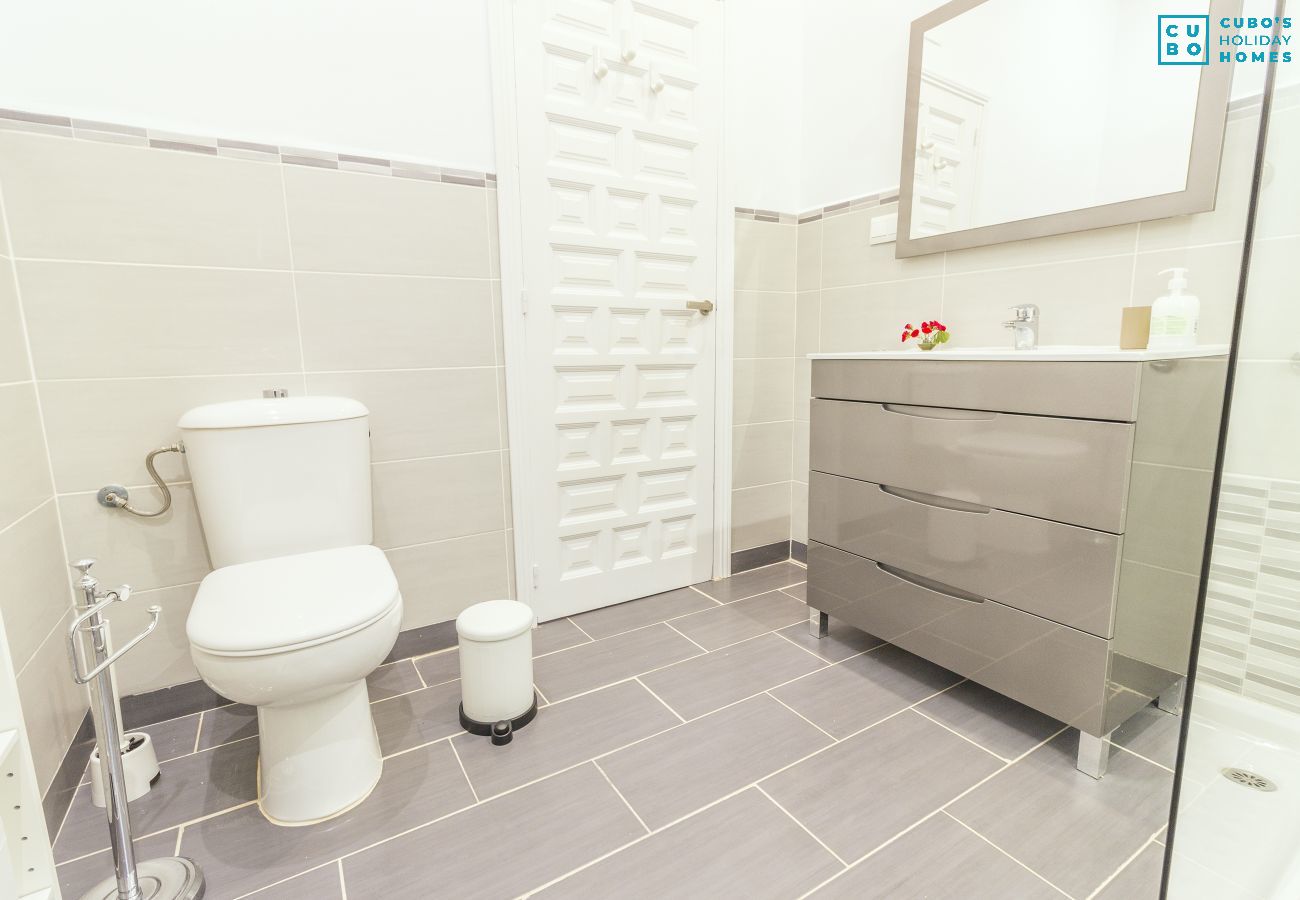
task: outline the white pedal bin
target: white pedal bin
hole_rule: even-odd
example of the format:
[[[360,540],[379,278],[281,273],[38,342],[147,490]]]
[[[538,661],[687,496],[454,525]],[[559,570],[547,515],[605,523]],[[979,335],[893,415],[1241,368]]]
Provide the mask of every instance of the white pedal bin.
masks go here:
[[[537,712],[532,671],[532,628],[536,619],[530,607],[518,601],[502,599],[477,603],[464,610],[456,619],[462,689],[461,724],[471,733],[491,735],[494,743],[507,743],[513,731],[526,725]]]

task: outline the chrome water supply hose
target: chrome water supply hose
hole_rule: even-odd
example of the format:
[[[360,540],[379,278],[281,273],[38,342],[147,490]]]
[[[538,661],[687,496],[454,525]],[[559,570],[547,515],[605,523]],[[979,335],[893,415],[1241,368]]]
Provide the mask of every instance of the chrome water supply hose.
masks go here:
[[[145,456],[145,468],[162,495],[162,506],[154,511],[144,511],[131,506],[129,502],[129,491],[122,485],[112,484],[102,487],[97,494],[97,500],[102,506],[120,509],[141,518],[154,518],[166,513],[172,506],[172,495],[168,486],[157,472],[154,461],[157,456],[166,453],[185,453],[183,443],[178,442],[155,449]]]

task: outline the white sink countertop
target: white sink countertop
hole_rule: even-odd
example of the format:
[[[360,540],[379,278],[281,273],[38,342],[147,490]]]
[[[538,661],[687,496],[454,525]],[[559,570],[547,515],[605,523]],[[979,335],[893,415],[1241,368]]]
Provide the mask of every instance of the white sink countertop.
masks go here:
[[[1043,346],[1033,350],[1016,350],[1005,347],[983,347],[965,348],[941,346],[931,351],[923,351],[914,347],[900,350],[823,353],[808,353],[808,359],[913,360],[925,359],[929,360],[944,359],[959,361],[1071,361],[1132,362],[1221,356],[1228,355],[1228,345],[1204,345],[1188,348],[1169,349],[1123,350],[1115,347],[1058,345],[1054,346]]]

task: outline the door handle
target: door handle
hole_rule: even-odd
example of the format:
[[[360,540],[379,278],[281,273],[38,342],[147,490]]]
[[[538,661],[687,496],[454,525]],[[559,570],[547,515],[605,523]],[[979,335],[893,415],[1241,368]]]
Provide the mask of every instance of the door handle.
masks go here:
[[[715,304],[710,300],[705,299],[701,300],[695,300],[687,301],[686,308],[699,311],[702,315],[707,316],[715,308]]]

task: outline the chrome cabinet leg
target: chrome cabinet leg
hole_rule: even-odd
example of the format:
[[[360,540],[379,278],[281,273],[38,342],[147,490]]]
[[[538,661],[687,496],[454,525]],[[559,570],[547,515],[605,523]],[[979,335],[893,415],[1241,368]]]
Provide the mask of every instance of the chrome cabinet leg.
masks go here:
[[[1157,697],[1157,707],[1163,711],[1176,715],[1181,715],[1183,710],[1186,682],[1186,678],[1180,678]]]
[[[1080,731],[1076,769],[1096,779],[1101,779],[1106,772],[1110,753],[1111,743],[1109,734],[1099,737]]]
[[[811,607],[809,609],[809,628],[811,636],[818,639],[826,637],[829,629],[829,618],[828,614]]]

